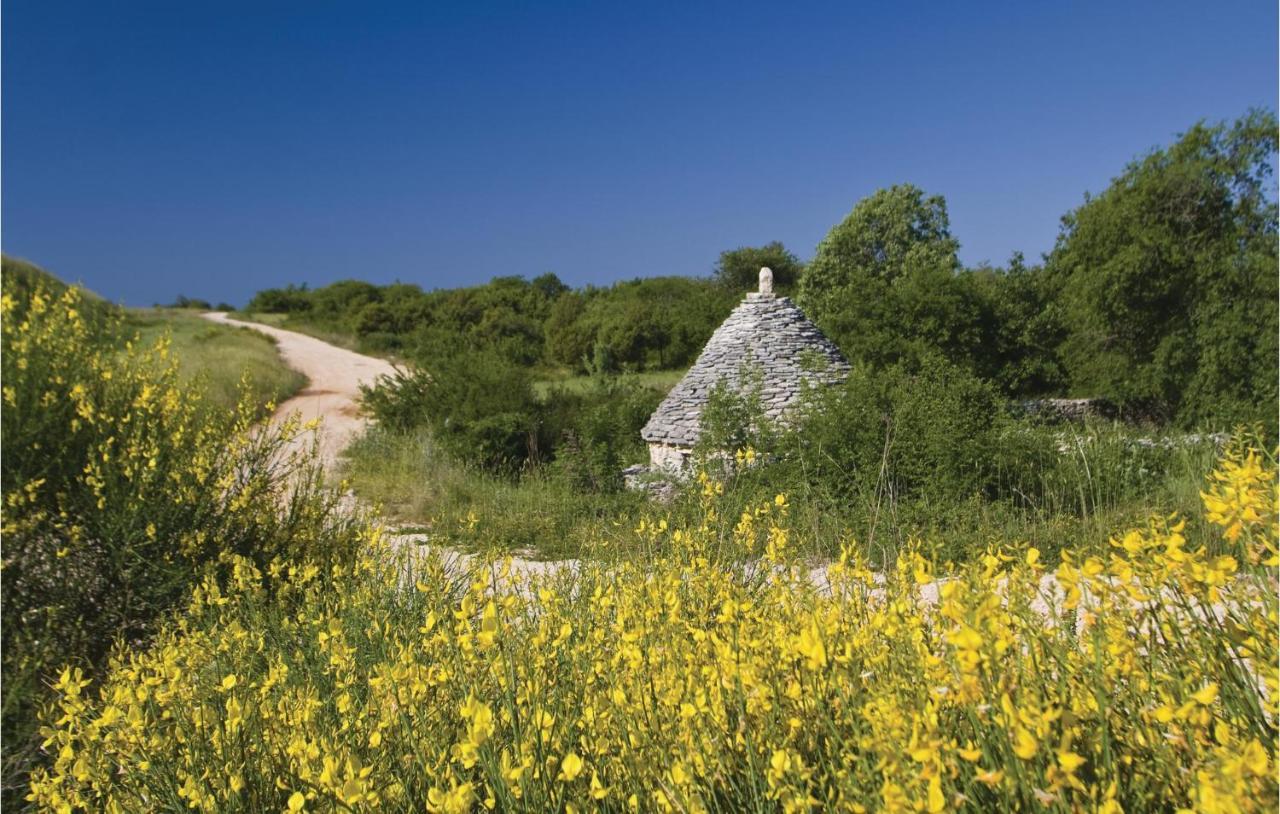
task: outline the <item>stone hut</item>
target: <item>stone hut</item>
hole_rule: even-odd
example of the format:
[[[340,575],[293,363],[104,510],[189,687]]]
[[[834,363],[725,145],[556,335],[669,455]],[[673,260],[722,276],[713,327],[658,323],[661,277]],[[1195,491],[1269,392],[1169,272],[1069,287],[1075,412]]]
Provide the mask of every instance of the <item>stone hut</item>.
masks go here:
[[[765,268],[760,271],[758,292],[749,293],[715,332],[690,370],[663,400],[642,431],[642,437],[648,444],[652,469],[676,472],[683,470],[700,435],[700,417],[712,390],[722,379],[729,387],[741,387],[744,375],[754,371],[760,376],[761,396],[767,417],[778,421],[800,396],[802,382],[833,383],[845,379],[849,365],[837,349],[790,299],[773,294],[771,270]]]

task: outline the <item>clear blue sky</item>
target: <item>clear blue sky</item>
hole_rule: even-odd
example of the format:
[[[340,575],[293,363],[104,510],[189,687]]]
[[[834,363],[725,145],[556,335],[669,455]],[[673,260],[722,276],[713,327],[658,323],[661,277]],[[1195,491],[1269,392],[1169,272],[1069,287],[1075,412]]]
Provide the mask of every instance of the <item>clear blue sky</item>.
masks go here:
[[[242,303],[260,287],[348,278],[414,282],[428,288],[483,282],[494,275],[554,272],[573,285],[660,274],[706,274],[722,249],[780,239],[804,258],[859,199],[888,184],[908,181],[946,197],[963,261],[1003,263],[1015,249],[1034,259],[1052,246],[1062,214],[1105,186],[1127,161],[1201,119],[1233,118],[1252,106],[1276,107],[1277,7],[1275,2],[768,3],[611,3],[163,2],[3,2],[3,248],[118,301],[144,305],[184,295]]]

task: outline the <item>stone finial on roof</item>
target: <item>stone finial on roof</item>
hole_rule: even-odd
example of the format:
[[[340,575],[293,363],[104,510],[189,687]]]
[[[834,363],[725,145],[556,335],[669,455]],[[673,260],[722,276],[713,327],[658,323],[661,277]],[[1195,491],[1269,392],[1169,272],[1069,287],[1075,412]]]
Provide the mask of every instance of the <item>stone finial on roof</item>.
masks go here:
[[[773,294],[773,274],[770,268],[766,267],[761,267],[759,274],[759,294]]]

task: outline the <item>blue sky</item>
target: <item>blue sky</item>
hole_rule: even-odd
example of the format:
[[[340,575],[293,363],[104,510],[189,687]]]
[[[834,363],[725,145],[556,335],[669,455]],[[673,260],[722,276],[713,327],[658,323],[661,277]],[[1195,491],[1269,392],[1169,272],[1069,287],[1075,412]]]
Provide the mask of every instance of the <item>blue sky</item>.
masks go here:
[[[3,2],[2,244],[5,252],[35,261],[114,300],[142,306],[183,295],[242,304],[260,287],[351,278],[418,283],[427,289],[483,282],[494,275],[554,272],[573,285],[660,274],[706,274],[722,249],[781,240],[805,259],[860,198],[893,183],[910,182],[946,197],[963,261],[1003,263],[1015,249],[1034,259],[1052,246],[1061,215],[1104,186],[1130,160],[1199,120],[1233,119],[1252,106],[1276,107],[1278,10],[1275,2],[921,3],[583,3],[133,2]]]

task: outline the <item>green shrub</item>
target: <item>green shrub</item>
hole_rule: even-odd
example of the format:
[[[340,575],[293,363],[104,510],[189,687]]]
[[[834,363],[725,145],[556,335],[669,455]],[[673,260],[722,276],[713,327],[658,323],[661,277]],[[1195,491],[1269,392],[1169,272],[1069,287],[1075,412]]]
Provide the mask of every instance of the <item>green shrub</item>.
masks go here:
[[[494,351],[471,351],[442,356],[428,364],[380,381],[376,386],[363,388],[364,403],[376,420],[392,429],[405,430],[420,426],[429,426],[441,446],[458,459],[498,472],[515,473],[531,460],[537,461],[540,455],[539,418],[540,406],[527,370],[512,364]]]
[[[287,314],[307,312],[311,306],[310,293],[305,284],[300,286],[290,285],[284,288],[265,289],[255,294],[246,307],[246,311],[252,313],[282,313]]]
[[[812,391],[794,430],[784,443],[795,464],[831,495],[846,498],[880,495],[900,502],[919,498],[932,502],[962,501],[987,492],[991,487],[996,444],[1002,419],[1000,401],[992,386],[957,367],[932,356],[915,369],[897,365],[878,373],[864,367],[856,368],[842,386]]]
[[[632,378],[598,376],[592,389],[577,395],[560,388],[551,391],[546,401],[548,407],[556,407],[560,417],[553,425],[563,428],[554,450],[553,471],[576,489],[593,492],[617,491],[623,487],[621,471],[626,465],[645,460],[646,449],[639,432],[661,400],[661,392],[641,385]]]
[[[994,450],[997,496],[1041,517],[1060,515],[1087,517],[1133,501],[1150,501],[1151,496],[1180,479],[1197,485],[1213,462],[1217,447],[1212,437],[1188,436],[1158,437],[1150,427],[1151,437],[1143,437],[1139,431],[1114,422],[1096,421],[1078,425],[1043,426],[1032,422],[1007,423]]]
[[[702,467],[721,468],[726,462],[727,454],[748,449],[767,455],[776,453],[778,428],[767,418],[761,396],[763,379],[759,371],[748,364],[741,370],[738,383],[732,387],[725,378],[717,382],[710,391],[700,419],[700,434],[694,452],[695,461]]]

